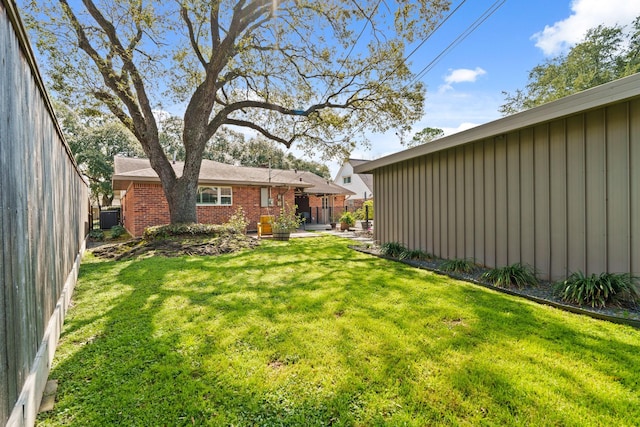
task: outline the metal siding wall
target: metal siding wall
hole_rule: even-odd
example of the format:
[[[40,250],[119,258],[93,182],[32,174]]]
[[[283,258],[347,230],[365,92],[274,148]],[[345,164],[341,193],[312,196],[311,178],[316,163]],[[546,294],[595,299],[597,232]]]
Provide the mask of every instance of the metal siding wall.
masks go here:
[[[640,99],[630,103],[630,111],[629,115],[630,129],[630,151],[629,160],[631,167],[629,178],[631,200],[630,213],[631,225],[630,223],[631,243],[630,249],[631,261],[631,273],[635,275],[640,275]]]
[[[512,264],[521,261],[521,204],[521,196],[522,192],[520,178],[521,169],[520,162],[520,138],[518,133],[507,135],[507,182],[506,180],[507,190],[507,264]]]
[[[550,277],[553,280],[566,277],[567,269],[567,191],[566,129],[564,121],[558,121],[550,123],[550,220],[551,262]]]
[[[456,147],[455,156],[455,194],[456,198],[455,203],[455,258],[465,258],[465,194],[464,151],[464,147]]]
[[[434,203],[434,192],[433,161],[434,155],[425,157],[426,190],[425,207],[425,212],[427,216],[426,232],[427,236],[426,243],[426,251],[431,254],[435,254],[434,234],[435,236],[434,223],[435,214]]]
[[[474,182],[473,188],[474,198],[473,215],[474,213],[474,257],[476,261],[482,264],[486,264],[485,251],[485,194],[484,181],[484,141],[474,143],[473,148],[474,172],[473,178]]]
[[[382,179],[386,186],[375,199],[389,207],[380,206],[380,226],[389,236],[382,241],[398,241],[445,258],[471,258],[491,268],[522,261],[535,267],[543,279],[558,280],[577,270],[588,274],[606,271],[640,273],[640,98],[527,128],[503,137],[497,137],[434,153],[377,170],[375,179]]]
[[[433,175],[433,206],[432,211],[434,216],[433,227],[433,255],[438,256],[442,256],[441,232],[442,228],[441,217],[441,202],[440,195],[441,191],[440,178],[441,175],[440,170],[440,153],[435,153],[432,155]]]
[[[586,212],[586,244],[587,260],[586,273],[589,274],[606,270],[607,263],[606,250],[606,172],[605,123],[604,110],[597,110],[586,114],[585,120],[586,126],[585,150],[586,158],[586,204],[588,208]]]
[[[535,220],[535,267],[542,272],[548,272],[550,268],[550,205],[549,195],[550,187],[549,178],[550,174],[549,167],[549,142],[548,137],[549,129],[548,125],[542,125],[534,128],[534,138],[535,186],[534,190]],[[548,279],[548,275],[543,278]]]
[[[607,140],[607,229],[608,236],[607,241],[608,264],[607,269],[611,272],[630,272],[630,224],[629,211],[630,207],[629,198],[629,141],[628,108],[626,103],[609,107],[606,114]]]
[[[464,234],[463,238],[464,242],[464,257],[468,258],[475,259],[475,247],[474,208],[475,204],[474,181],[474,145],[464,147],[464,181],[463,185],[464,197]]]
[[[567,266],[569,272],[586,271],[586,215],[587,211],[586,198],[585,151],[585,130],[584,115],[579,115],[567,119],[567,206],[568,224],[567,251],[568,255]]]
[[[509,221],[508,212],[508,205],[507,182],[508,178],[507,171],[507,142],[506,137],[502,136],[495,139],[495,210],[496,232],[495,250],[496,254],[496,265],[502,266],[508,264],[508,225]]]
[[[533,129],[527,129],[520,133],[520,176],[521,180],[520,189],[520,203],[521,210],[520,214],[521,256],[521,262],[533,266],[535,265],[535,219],[534,215],[535,211],[535,204],[534,200],[535,188],[534,142],[534,138]]]
[[[484,191],[485,197],[484,201],[485,237],[484,254],[485,252],[485,265],[489,267],[496,267],[496,185],[495,180],[496,174],[495,151],[495,144],[493,140],[486,140],[484,144]]]

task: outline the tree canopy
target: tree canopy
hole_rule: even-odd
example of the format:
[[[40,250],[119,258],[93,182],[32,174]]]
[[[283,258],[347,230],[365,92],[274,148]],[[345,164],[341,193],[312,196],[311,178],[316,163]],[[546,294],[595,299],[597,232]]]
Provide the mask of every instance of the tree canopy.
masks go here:
[[[449,0],[387,1],[317,0],[239,0],[154,2],[143,0],[83,0],[79,2],[64,0],[32,0],[29,4],[33,17],[28,23],[35,32],[38,50],[46,57],[46,72],[52,83],[52,89],[69,104],[97,110],[106,108],[136,137],[161,180],[169,206],[171,222],[195,222],[197,181],[204,151],[209,140],[230,126],[250,129],[273,141],[327,157],[343,156],[364,140],[364,132],[383,132],[391,128],[406,127],[422,116],[424,96],[423,84],[414,81],[404,55],[405,43],[426,37],[449,5]],[[182,176],[176,176],[170,164],[170,156],[161,145],[159,128],[154,112],[169,102],[185,104],[181,142],[184,147],[185,165]],[[357,43],[366,40],[366,47]]]
[[[629,28],[618,26],[607,27],[602,25],[588,31],[584,40],[573,47],[566,53],[537,66],[530,71],[528,82],[525,88],[512,93],[503,92],[506,102],[500,108],[500,112],[505,115],[528,109],[635,73],[640,72],[640,17],[637,17]]]
[[[407,144],[408,147],[413,147],[427,143],[431,142],[444,136],[444,131],[439,128],[426,127],[420,131],[415,133],[412,138]]]

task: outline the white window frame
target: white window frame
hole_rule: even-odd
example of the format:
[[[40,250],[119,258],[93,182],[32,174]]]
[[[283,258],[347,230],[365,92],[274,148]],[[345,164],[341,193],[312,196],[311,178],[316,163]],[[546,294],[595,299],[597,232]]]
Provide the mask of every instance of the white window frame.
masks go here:
[[[350,175],[348,176],[343,176],[343,184],[350,184],[352,181],[352,176]]]
[[[200,206],[233,206],[233,192],[232,187],[217,186],[199,185],[197,192],[198,192],[196,204]],[[216,191],[217,195],[217,203],[207,203],[201,202],[201,197],[200,197],[202,189],[211,189]],[[229,200],[229,203],[222,203],[223,197]],[[227,189],[229,190],[229,194],[223,194],[223,190]]]

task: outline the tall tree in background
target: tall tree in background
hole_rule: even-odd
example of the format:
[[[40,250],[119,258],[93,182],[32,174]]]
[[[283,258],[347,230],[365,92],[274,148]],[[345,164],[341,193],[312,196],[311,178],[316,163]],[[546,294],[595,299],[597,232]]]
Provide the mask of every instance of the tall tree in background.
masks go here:
[[[111,206],[114,197],[111,179],[114,171],[114,156],[119,155],[132,157],[144,155],[139,145],[129,130],[124,127],[121,123],[109,117],[82,117],[62,103],[54,101],[54,105],[59,123],[76,161],[88,181],[93,201],[100,207]]]
[[[608,27],[600,26],[588,31],[584,41],[571,48],[567,54],[559,56],[533,68],[529,74],[529,80],[525,89],[510,93],[504,92],[506,103],[500,107],[500,111],[504,116],[524,110],[636,73],[640,71],[640,16],[634,20],[629,31],[619,26]]]
[[[444,136],[444,131],[439,128],[435,128],[427,127],[422,130],[414,134],[411,140],[407,144],[408,147],[413,147],[427,143],[431,142]]]
[[[69,103],[84,102],[86,107],[98,109],[105,107],[133,133],[159,176],[168,202],[172,223],[196,222],[196,193],[201,161],[207,142],[228,125],[249,128],[287,147],[297,142],[299,148],[328,156],[345,155],[363,138],[363,130],[383,132],[392,127],[405,127],[422,116],[425,88],[418,82],[408,85],[412,77],[404,58],[404,43],[426,37],[449,4],[448,0],[387,1],[375,0],[232,0],[156,2],[141,0],[84,0],[76,2],[65,0],[31,0],[28,6],[34,17],[28,22],[35,31],[38,49],[47,59],[47,70],[53,89]],[[160,109],[169,96],[173,102],[186,104],[181,142],[185,151],[185,164],[182,176],[176,176],[170,162],[170,155],[163,147],[154,109]],[[357,47],[361,31],[366,31],[367,48]]]

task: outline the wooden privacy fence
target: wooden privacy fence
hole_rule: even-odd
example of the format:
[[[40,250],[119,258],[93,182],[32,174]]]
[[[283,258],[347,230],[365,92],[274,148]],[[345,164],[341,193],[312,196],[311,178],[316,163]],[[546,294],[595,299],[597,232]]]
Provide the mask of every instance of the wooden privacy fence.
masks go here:
[[[59,334],[65,311],[74,284],[88,226],[88,189],[62,137],[14,3],[10,0],[0,0],[0,241],[2,245],[0,264],[0,425],[29,425],[33,424]]]

